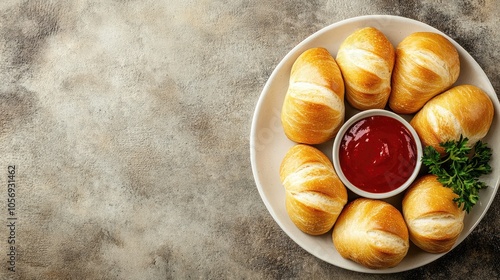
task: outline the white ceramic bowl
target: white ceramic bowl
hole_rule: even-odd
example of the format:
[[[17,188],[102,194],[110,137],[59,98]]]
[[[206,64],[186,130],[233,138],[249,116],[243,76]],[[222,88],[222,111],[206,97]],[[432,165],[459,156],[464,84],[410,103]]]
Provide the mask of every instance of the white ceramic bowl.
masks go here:
[[[405,119],[391,111],[379,109],[372,109],[370,110],[363,111],[353,116],[346,121],[340,129],[333,144],[332,155],[332,160],[337,174],[346,187],[356,194],[363,197],[374,199],[386,199],[399,194],[408,188],[413,182],[419,173],[421,167],[422,145],[420,140],[415,130]],[[349,181],[343,171],[339,158],[341,146],[341,143],[345,135],[354,124],[366,118],[372,117],[374,116],[382,116],[389,117],[396,120],[400,123],[410,132],[416,147],[415,167],[409,178],[400,186],[388,192],[370,192],[362,189]]]

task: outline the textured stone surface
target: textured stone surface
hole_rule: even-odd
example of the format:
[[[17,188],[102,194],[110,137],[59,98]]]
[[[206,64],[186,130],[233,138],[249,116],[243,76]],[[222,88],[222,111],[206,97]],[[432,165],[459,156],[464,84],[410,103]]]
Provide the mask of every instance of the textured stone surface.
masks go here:
[[[201,0],[179,1],[92,1],[3,0],[0,4],[0,144],[1,215],[3,225],[7,220],[7,165],[16,165],[16,240],[17,256],[15,273],[7,271],[8,227],[0,227],[0,279],[145,279],[226,278],[381,279],[380,275],[359,274],[330,265],[305,252],[282,231],[267,211],[255,187],[249,159],[249,134],[254,107],[265,82],[278,62],[299,42],[322,27],[350,17],[371,14],[394,14],[420,20],[445,32],[465,48],[481,64],[498,94],[500,90],[500,37],[499,4],[493,0],[434,1],[323,1],[211,1]],[[467,239],[450,253],[433,263],[411,271],[382,276],[389,279],[492,279],[500,277],[499,204],[497,198],[483,220]]]

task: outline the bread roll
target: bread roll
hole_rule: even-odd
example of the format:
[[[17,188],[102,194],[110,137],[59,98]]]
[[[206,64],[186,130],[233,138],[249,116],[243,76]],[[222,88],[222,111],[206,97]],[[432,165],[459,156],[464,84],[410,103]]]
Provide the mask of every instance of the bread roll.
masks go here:
[[[458,196],[449,188],[443,186],[437,179],[435,175],[427,175],[420,178],[412,184],[405,194],[402,203],[402,208],[404,217],[410,232],[410,240],[421,249],[431,253],[441,253],[449,251],[453,246],[463,229],[463,220],[466,213],[457,206],[457,204],[452,200]]]
[[[311,144],[319,144],[327,141],[333,138],[338,131],[344,120],[345,113],[344,102],[344,82],[339,68],[335,60],[325,48],[314,48],[307,50],[301,54],[292,66],[289,84],[282,109],[281,118],[285,134],[290,139],[298,143]]]
[[[407,228],[402,215],[395,207],[388,203],[380,200],[375,200],[364,198],[358,198],[347,205],[342,212],[337,221],[334,227],[332,236],[335,247],[342,257],[352,260],[369,268],[376,269],[393,267],[400,263],[407,253],[409,248],[409,237]]]
[[[443,153],[444,149],[438,144],[450,140],[459,140],[461,134],[469,139],[469,145],[473,145],[487,134],[491,126],[494,114],[494,110],[492,102],[488,95],[480,89],[471,85],[459,85],[431,99],[413,118],[410,123],[416,131],[424,146],[433,146],[438,152]]]
[[[286,194],[286,209],[288,214],[295,225],[304,232],[313,235],[318,235],[326,233],[331,229],[337,218],[347,201],[347,190],[338,177],[329,159],[319,150],[311,146],[299,144],[292,147],[285,156],[280,167],[280,179],[285,188]]]
[[[391,78],[395,57],[395,51],[392,44],[381,31],[372,27],[365,27],[354,32],[344,40],[339,49],[337,55],[336,60],[341,70],[343,76],[346,89],[346,99],[352,106],[360,110],[373,109],[382,109],[386,106],[391,90]]]
[[[460,71],[460,65],[459,56],[457,51],[453,44],[440,34],[429,32],[418,32],[410,35],[401,41],[397,47],[396,52],[396,59],[392,77],[392,91],[389,100],[389,105],[391,109],[397,113],[406,114],[416,113],[428,100],[451,87],[458,78]]]

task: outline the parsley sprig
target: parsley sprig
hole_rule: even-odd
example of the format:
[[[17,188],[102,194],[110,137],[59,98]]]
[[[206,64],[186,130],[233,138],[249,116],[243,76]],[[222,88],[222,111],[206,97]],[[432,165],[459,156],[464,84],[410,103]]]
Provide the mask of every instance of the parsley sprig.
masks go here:
[[[468,146],[468,138],[461,136],[458,141],[447,141],[439,145],[444,148],[444,155],[441,155],[434,147],[430,146],[426,147],[423,152],[422,163],[429,168],[429,173],[436,175],[438,180],[445,186],[450,188],[459,196],[453,200],[468,213],[479,199],[479,190],[488,187],[485,183],[479,180],[479,176],[491,173],[492,169],[489,163],[492,153],[491,149],[486,144],[481,141],[476,142],[473,148]]]

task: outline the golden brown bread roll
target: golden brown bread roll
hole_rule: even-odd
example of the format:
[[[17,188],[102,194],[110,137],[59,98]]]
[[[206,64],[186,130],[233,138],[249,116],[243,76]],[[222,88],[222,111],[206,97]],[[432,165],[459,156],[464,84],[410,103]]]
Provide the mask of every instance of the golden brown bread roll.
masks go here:
[[[293,65],[291,71],[288,90],[285,97],[281,115],[282,124],[286,135],[289,139],[298,143],[311,144],[319,144],[330,140],[338,131],[343,122],[345,114],[344,99],[344,82],[339,68],[335,60],[325,48],[313,48],[306,51],[299,56]]]
[[[345,39],[339,48],[336,59],[343,76],[346,89],[346,100],[354,107],[361,110],[372,109],[382,109],[386,106],[391,90],[391,79],[395,56],[395,51],[392,44],[381,31],[372,27],[365,27],[354,32]]]
[[[332,236],[334,245],[342,257],[352,260],[369,268],[376,269],[393,267],[400,263],[407,253],[409,248],[409,239],[408,230],[402,215],[395,207],[388,203],[383,201],[364,198],[358,198],[345,206],[334,227]]]
[[[398,45],[396,49],[396,59],[392,77],[392,91],[389,100],[389,105],[391,109],[397,113],[406,114],[416,113],[428,100],[451,87],[458,78],[460,71],[460,64],[458,52],[452,43],[443,36],[439,34],[430,32],[415,32],[404,39]]]
[[[421,249],[431,253],[441,253],[449,251],[453,246],[463,229],[463,220],[466,213],[452,200],[458,196],[449,188],[443,186],[434,175],[427,175],[420,178],[412,184],[405,194],[402,203],[402,208],[404,217],[410,232],[410,240]]]
[[[304,232],[313,235],[318,235],[326,233],[331,229],[337,218],[347,201],[347,191],[345,187],[338,177],[329,159],[319,150],[311,146],[299,144],[292,147],[285,156],[280,167],[280,179],[285,188],[286,194],[286,209],[288,214],[295,225]]]
[[[443,154],[444,150],[439,143],[451,140],[459,140],[461,134],[469,139],[469,145],[473,145],[479,140],[486,136],[491,126],[494,113],[494,108],[491,100],[487,94],[477,87],[470,85],[461,85],[452,88],[430,100],[413,118],[410,123],[416,131],[424,146],[432,146],[439,152]]]

